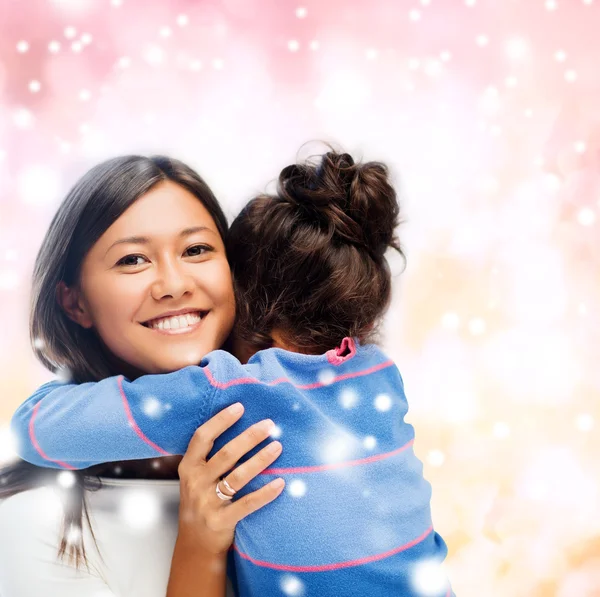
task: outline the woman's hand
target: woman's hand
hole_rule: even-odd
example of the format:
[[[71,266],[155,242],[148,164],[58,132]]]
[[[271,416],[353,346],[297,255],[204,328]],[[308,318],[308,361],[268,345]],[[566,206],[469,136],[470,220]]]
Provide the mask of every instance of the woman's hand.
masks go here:
[[[242,405],[238,403],[223,410],[197,429],[178,468],[180,485],[179,538],[199,551],[214,555],[225,554],[233,542],[235,526],[240,520],[269,503],[279,496],[285,485],[283,479],[277,479],[235,501],[225,501],[217,496],[216,487],[222,476],[232,469],[241,457],[269,437],[274,424],[271,420],[267,419],[253,425],[225,445],[207,462],[207,457],[217,437],[239,420],[244,410]],[[273,441],[247,461],[230,472],[225,478],[231,489],[238,491],[277,459],[282,449],[280,442]],[[224,483],[219,486],[225,492]]]

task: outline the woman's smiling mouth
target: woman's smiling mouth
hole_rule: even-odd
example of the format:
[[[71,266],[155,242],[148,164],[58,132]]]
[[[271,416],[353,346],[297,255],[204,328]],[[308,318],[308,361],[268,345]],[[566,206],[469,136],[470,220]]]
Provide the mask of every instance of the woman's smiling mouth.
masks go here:
[[[200,326],[203,319],[207,314],[207,311],[188,311],[178,314],[168,314],[164,316],[150,320],[142,324],[146,327],[157,332],[168,335],[179,335],[193,332]]]

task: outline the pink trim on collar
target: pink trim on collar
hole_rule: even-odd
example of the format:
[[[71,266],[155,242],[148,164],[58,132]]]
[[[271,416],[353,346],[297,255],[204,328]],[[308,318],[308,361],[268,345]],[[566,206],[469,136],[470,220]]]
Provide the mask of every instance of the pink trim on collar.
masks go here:
[[[347,337],[342,340],[340,347],[327,351],[326,355],[329,362],[334,365],[339,365],[354,357],[356,353],[356,348],[354,340],[349,337]]]

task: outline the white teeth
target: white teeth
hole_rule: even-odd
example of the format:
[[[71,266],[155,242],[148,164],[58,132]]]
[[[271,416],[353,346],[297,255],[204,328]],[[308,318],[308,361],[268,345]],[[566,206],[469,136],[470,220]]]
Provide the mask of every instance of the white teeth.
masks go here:
[[[164,330],[185,328],[194,325],[202,320],[198,313],[189,313],[181,316],[175,316],[154,321],[150,324],[150,328]]]

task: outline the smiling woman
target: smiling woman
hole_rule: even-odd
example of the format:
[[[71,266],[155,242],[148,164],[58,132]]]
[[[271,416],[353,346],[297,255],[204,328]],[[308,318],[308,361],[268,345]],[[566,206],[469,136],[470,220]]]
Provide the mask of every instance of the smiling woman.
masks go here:
[[[123,373],[133,380],[141,374],[174,371],[199,362],[205,354],[221,347],[233,327],[235,307],[231,276],[224,245],[228,222],[207,184],[184,163],[165,157],[125,156],[109,160],[93,168],[78,181],[60,206],[41,245],[34,268],[30,322],[33,350],[44,365],[53,372],[67,371],[71,379],[84,385]],[[217,480],[268,436],[268,429],[249,428],[238,435],[224,458],[207,458],[213,442],[240,418],[244,409],[220,413],[200,427],[198,436],[183,456],[107,463],[84,471],[65,471],[59,475],[21,460],[0,470],[0,594],[4,597],[27,597],[44,594],[50,597],[156,597],[189,595],[192,586],[195,595],[224,596],[226,554],[236,522],[278,497],[282,488],[269,483],[253,494],[252,503],[238,505],[226,526],[216,531],[207,527],[205,518],[222,505],[214,490]],[[278,457],[277,451],[266,458],[251,457],[247,473],[251,479]],[[179,520],[178,504],[192,504],[197,515],[192,522]],[[100,419],[113,421],[124,405],[115,408],[105,401]],[[178,483],[178,466],[183,460],[194,483]],[[204,547],[220,542],[227,546],[217,554]],[[213,502],[198,508],[207,493]]]
[[[64,282],[59,283],[59,299],[70,318],[86,329],[95,329],[129,377],[138,377],[142,372],[157,373],[166,372],[197,364],[206,353],[221,347],[231,329],[235,311],[230,271],[222,238],[209,211],[191,192],[170,180],[157,185],[127,209],[105,232],[84,258],[81,269],[81,282],[70,287]]]
[[[67,369],[72,380],[80,382],[102,379],[122,370],[123,360],[112,353],[103,334],[89,323],[97,321],[105,328],[112,318],[129,333],[142,333],[141,345],[153,338],[149,331],[141,329],[141,322],[161,313],[149,302],[164,292],[160,310],[177,309],[190,306],[189,288],[191,269],[201,269],[203,280],[211,275],[210,284],[215,284],[215,298],[207,283],[197,289],[194,300],[219,301],[218,322],[204,336],[212,348],[217,348],[232,328],[234,303],[230,274],[223,247],[227,221],[212,191],[196,173],[181,162],[164,157],[125,156],[109,160],[91,169],[69,192],[51,223],[38,254],[33,275],[30,326],[34,352],[43,364],[52,371]],[[129,300],[120,304],[120,312],[112,312],[105,285]],[[186,250],[197,244],[211,246],[210,259],[188,256]],[[179,234],[193,226],[197,228],[197,237],[180,238]],[[131,241],[133,237],[144,237],[145,243],[125,244],[116,241]],[[140,304],[144,290],[147,294],[144,304]],[[187,292],[177,288],[188,285]]]

